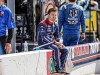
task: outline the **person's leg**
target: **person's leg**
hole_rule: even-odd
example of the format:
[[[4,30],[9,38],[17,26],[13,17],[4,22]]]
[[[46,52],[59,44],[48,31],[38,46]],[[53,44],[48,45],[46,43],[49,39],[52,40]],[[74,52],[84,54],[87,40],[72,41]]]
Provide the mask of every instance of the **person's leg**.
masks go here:
[[[55,63],[56,72],[57,71],[62,69],[61,64],[60,56],[60,52],[59,48],[55,45],[51,44],[53,45],[49,45],[49,48],[53,50],[53,57],[55,61],[56,65]]]
[[[70,45],[69,44],[70,36],[66,35],[68,34],[63,34],[63,44],[66,46]]]
[[[69,46],[73,46],[78,44],[80,36],[81,35],[75,34],[73,34],[70,41]]]
[[[45,48],[49,48],[53,50],[53,57],[56,64],[55,63],[55,68],[57,73],[66,73],[63,68],[64,68],[67,57],[68,52],[67,49],[60,50],[56,45],[51,44],[51,45],[45,47]],[[61,51],[61,56],[60,54]]]
[[[61,65],[63,69],[64,69],[67,58],[68,54],[68,51],[65,47],[64,49],[60,50],[61,54],[60,58],[61,60]]]
[[[0,41],[3,52],[2,50],[3,55],[4,54],[6,54],[5,49],[5,47],[6,37],[0,37]]]

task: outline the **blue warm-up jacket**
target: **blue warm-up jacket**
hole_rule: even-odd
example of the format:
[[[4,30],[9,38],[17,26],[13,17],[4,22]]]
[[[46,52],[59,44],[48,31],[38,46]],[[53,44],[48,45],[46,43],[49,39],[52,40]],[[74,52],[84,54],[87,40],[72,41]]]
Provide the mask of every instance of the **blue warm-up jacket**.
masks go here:
[[[6,31],[7,29],[11,29],[16,27],[14,21],[13,16],[12,18],[12,13],[10,9],[4,5],[1,5],[0,8],[0,36],[6,36]]]
[[[61,8],[61,11],[60,9],[58,20],[59,29],[60,33],[63,26],[63,34],[69,34],[67,33],[72,34],[79,34],[80,30],[80,26],[82,30],[82,33],[85,33],[86,28],[85,23],[85,19],[82,7],[81,7],[74,3],[69,3],[67,4]]]
[[[61,40],[59,38],[59,34],[58,25],[55,23],[50,22],[48,19],[48,18],[44,20],[39,24],[38,29],[38,41],[39,45],[40,45],[52,42],[55,40],[57,41]]]

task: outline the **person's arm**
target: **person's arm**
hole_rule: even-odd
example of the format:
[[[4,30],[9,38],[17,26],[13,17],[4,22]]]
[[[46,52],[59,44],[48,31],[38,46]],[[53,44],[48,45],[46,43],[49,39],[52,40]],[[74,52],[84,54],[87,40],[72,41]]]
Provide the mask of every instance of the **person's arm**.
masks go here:
[[[11,53],[12,49],[11,45],[11,41],[13,34],[14,29],[13,28],[8,30],[8,35],[7,40],[5,46],[6,53]]]
[[[43,25],[41,23],[38,27],[38,35],[42,36],[39,38],[42,38],[45,42],[49,43],[54,41],[50,38],[49,39],[46,29],[47,28]]]
[[[83,9],[81,12],[81,18],[80,16],[81,21],[81,25],[82,33],[85,33],[86,29],[85,17],[84,14]]]
[[[13,33],[15,26],[14,20],[12,16],[12,14],[10,10],[9,11],[8,9],[7,14],[6,22],[8,30],[8,35],[5,46],[6,53],[11,53],[12,49],[11,45],[11,41],[13,34]]]
[[[78,0],[77,2],[78,6],[81,6],[81,0]]]
[[[82,9],[81,20],[81,25],[82,33],[81,37],[84,41],[85,37],[86,25],[85,20],[84,13]]]
[[[11,29],[8,29],[8,35],[6,43],[11,43],[11,38],[12,40],[14,28]]]
[[[85,0],[85,4],[83,8],[84,11],[88,8],[90,0]]]
[[[56,30],[54,34],[55,39],[58,43],[60,41],[60,37],[58,25],[56,25]]]
[[[64,47],[63,45],[55,40],[49,38],[47,34],[46,27],[44,25],[40,24],[38,27],[38,35],[42,36],[40,38],[47,43],[53,42],[51,43],[56,45],[61,49],[65,48]],[[38,36],[38,38],[39,38],[39,37]]]
[[[60,35],[58,25],[56,25],[56,30],[54,34],[54,35],[56,42],[55,40],[55,45],[59,47],[61,49],[65,48],[64,47],[64,46],[60,41],[59,43],[60,39]]]
[[[9,10],[8,9],[7,15],[7,19],[6,19],[8,31],[7,43],[11,43],[12,35],[13,37],[14,28],[16,27],[14,21],[12,14],[13,13]]]
[[[9,10],[8,9],[7,16],[6,22],[8,30],[16,27],[16,23],[15,25],[14,19],[12,15],[12,12]]]
[[[62,27],[64,23],[64,15],[65,9],[64,11],[65,7],[63,6],[60,11],[59,14],[58,19],[59,31],[60,33],[62,28]]]

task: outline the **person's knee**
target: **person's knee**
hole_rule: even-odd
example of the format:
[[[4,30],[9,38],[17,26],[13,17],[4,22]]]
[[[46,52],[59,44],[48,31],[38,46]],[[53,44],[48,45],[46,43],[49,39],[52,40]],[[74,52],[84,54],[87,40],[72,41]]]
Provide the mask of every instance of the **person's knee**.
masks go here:
[[[68,54],[68,51],[65,47],[62,52],[66,54]]]
[[[52,45],[54,46],[50,48],[54,49],[52,50],[58,51],[59,49],[56,45]]]
[[[57,47],[56,46],[54,50],[56,51],[59,51],[59,48]]]

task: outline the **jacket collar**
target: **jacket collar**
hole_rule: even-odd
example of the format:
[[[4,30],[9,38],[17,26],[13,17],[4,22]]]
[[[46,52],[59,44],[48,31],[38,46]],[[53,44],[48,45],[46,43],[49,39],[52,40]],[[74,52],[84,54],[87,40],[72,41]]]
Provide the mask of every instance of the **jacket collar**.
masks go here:
[[[49,25],[53,25],[54,22],[49,21],[49,19],[47,17],[45,21],[47,22],[45,23],[48,23]]]

